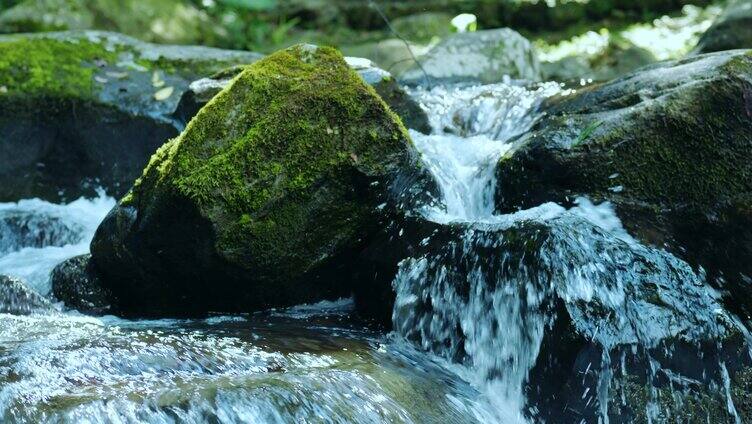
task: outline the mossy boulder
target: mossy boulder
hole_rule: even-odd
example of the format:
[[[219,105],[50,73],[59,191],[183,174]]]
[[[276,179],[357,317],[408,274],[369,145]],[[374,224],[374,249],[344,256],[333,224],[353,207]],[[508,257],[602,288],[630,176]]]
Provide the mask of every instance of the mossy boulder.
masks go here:
[[[736,49],[748,49],[752,48],[752,0],[732,0],[724,11],[700,39],[694,53],[705,53]]]
[[[532,81],[540,80],[540,67],[537,55],[531,43],[517,32],[508,28],[454,34],[444,39],[419,59],[419,64],[413,64],[411,68],[397,75],[398,79],[407,84],[422,84],[468,82],[489,84],[503,81],[507,77]]]
[[[351,68],[357,72],[366,83],[372,86],[377,93],[400,118],[406,127],[425,133],[430,133],[431,129],[426,112],[407,94],[390,73],[376,66],[369,59],[350,57],[345,57],[346,61]],[[174,116],[186,123],[192,117],[219,92],[231,83],[232,79],[243,70],[246,66],[239,65],[220,71],[209,77],[194,81],[183,95]]]
[[[188,2],[168,0],[24,0],[0,13],[0,32],[8,33],[98,29],[115,31],[137,37],[145,41],[162,43],[197,44],[203,39],[205,28],[210,26],[206,15]]]
[[[94,186],[102,186],[112,195],[122,195],[138,176],[152,154],[165,140],[178,134],[184,125],[172,116],[180,97],[191,81],[234,64],[254,62],[259,54],[194,47],[153,45],[114,33],[84,31],[0,37],[0,202],[35,197],[56,201],[92,194]]]
[[[515,147],[499,162],[497,201],[500,212],[531,207],[547,201],[567,202],[579,195],[613,202],[627,228],[645,242],[667,248],[694,265],[705,269],[710,280],[726,291],[730,308],[748,319],[752,310],[749,282],[752,275],[752,169],[752,52],[730,51],[652,65],[616,81],[584,89],[573,95],[551,99],[544,107],[546,114],[533,130],[516,141]]]
[[[108,288],[119,298],[118,308],[123,314],[190,315],[216,311],[251,311],[348,295],[352,289],[353,259],[388,217],[394,202],[401,198],[394,185],[414,169],[409,137],[400,120],[334,49],[300,44],[271,55],[246,68],[193,119],[182,134],[165,144],[153,157],[139,180],[99,227],[92,243],[93,261]]]

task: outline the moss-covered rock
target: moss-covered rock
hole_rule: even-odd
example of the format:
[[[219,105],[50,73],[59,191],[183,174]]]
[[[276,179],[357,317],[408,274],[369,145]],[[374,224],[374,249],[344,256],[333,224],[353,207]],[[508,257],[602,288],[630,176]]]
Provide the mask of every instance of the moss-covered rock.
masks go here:
[[[0,13],[0,31],[5,33],[100,29],[115,31],[138,37],[142,40],[163,43],[174,43],[197,44],[202,38],[203,28],[209,24],[207,16],[188,2],[167,0],[24,0]]]
[[[610,83],[585,89],[572,96],[552,99],[545,107],[547,114],[530,133],[517,140],[515,148],[500,161],[498,168],[498,208],[505,211],[534,206],[549,200],[566,202],[578,195],[614,202],[626,226],[643,241],[668,248],[686,260],[705,269],[711,281],[729,292],[728,301],[731,309],[748,319],[752,310],[749,283],[752,272],[752,164],[752,53],[735,51],[700,56],[685,60],[660,63]]]
[[[694,53],[705,53],[736,49],[748,49],[752,48],[752,0],[732,0],[722,14],[700,39]]]
[[[400,120],[334,49],[300,45],[276,53],[246,68],[191,121],[183,133],[160,148],[130,192],[100,225],[92,245],[93,259],[109,287],[119,299],[122,313],[159,314],[197,314],[213,311],[250,311],[305,302],[350,293],[351,260],[378,228],[389,209],[389,186],[411,162],[409,138]]]
[[[405,127],[429,134],[431,130],[426,112],[413,100],[397,82],[390,73],[375,66],[370,60],[361,58],[347,57],[345,59],[349,66],[358,73],[365,82],[373,87],[376,92],[401,119]],[[240,65],[220,71],[209,77],[194,81],[183,95],[177,108],[174,116],[184,122],[188,122],[198,111],[202,107],[224,88],[229,85],[234,77],[244,70],[246,66]]]
[[[172,117],[180,96],[192,80],[238,63],[249,63],[259,58],[258,54],[195,47],[159,46],[141,42],[118,34],[98,32],[65,32],[0,37],[0,201],[37,197],[52,200],[68,199],[92,192],[81,185],[103,185],[110,194],[121,195],[138,175],[152,153],[168,138],[178,134],[184,125]]]

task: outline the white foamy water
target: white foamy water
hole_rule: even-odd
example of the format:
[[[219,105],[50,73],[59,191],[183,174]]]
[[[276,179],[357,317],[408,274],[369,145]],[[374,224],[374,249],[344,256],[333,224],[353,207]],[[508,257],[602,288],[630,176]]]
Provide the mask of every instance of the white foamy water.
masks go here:
[[[474,414],[484,422],[518,423],[537,422],[536,412],[528,409],[529,373],[538,362],[543,339],[557,318],[555,307],[562,301],[573,327],[586,338],[604,349],[598,384],[583,391],[581,408],[592,408],[599,422],[607,423],[611,385],[610,351],[620,346],[657,347],[661,341],[680,336],[699,340],[720,337],[731,327],[716,294],[690,266],[661,250],[642,246],[624,230],[610,202],[596,204],[585,198],[577,198],[572,209],[551,203],[509,214],[495,214],[496,163],[510,148],[509,140],[531,128],[536,119],[535,109],[542,99],[559,91],[559,86],[545,85],[536,90],[498,84],[493,86],[436,88],[411,92],[428,113],[434,132],[430,135],[410,132],[417,150],[438,185],[441,201],[424,207],[420,212],[426,219],[441,224],[453,224],[452,236],[433,243],[430,237],[421,243],[428,248],[419,255],[403,260],[393,284],[396,294],[393,319],[395,333],[445,359],[464,365],[460,374],[481,390],[484,407]],[[658,402],[650,398],[648,406]]]
[[[201,320],[170,319],[133,321],[114,317],[95,318],[51,308],[41,309],[27,308],[28,316],[0,314],[0,423],[18,423],[265,423],[314,422],[351,423],[413,423],[434,422],[479,423],[467,406],[475,403],[480,394],[441,363],[406,344],[391,344],[383,335],[349,324],[354,300],[341,299],[246,316],[219,316]],[[80,199],[62,206],[35,199],[0,205],[0,273],[22,278],[41,294],[50,292],[49,273],[60,261],[87,252],[94,232],[115,201],[102,195],[95,199]],[[0,291],[3,296],[16,296],[15,287],[9,286]]]
[[[553,83],[544,84],[535,89],[530,89],[520,86],[501,83],[489,85],[445,87],[441,86],[430,89],[419,88],[412,91],[412,95],[427,112],[433,131],[430,136],[411,130],[411,137],[425,164],[438,184],[442,198],[441,207],[426,207],[422,213],[430,220],[441,223],[456,221],[465,222],[478,222],[493,216],[494,206],[495,179],[493,175],[499,158],[511,148],[510,140],[529,129],[536,120],[535,109],[542,100],[561,91],[560,86]]]
[[[115,200],[100,191],[99,197],[92,199],[81,198],[64,205],[55,204],[38,199],[30,199],[12,203],[0,203],[0,274],[20,278],[39,293],[46,295],[50,291],[49,274],[57,264],[71,257],[88,253],[90,243],[98,225],[115,204]]]

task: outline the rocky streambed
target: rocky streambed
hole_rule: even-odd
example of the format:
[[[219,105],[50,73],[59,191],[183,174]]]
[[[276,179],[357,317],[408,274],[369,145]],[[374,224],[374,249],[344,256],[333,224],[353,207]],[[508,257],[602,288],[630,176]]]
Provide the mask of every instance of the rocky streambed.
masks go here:
[[[540,69],[529,43],[509,29],[463,34],[436,46],[423,70],[412,70],[401,82],[364,59],[344,58],[336,49],[302,44],[269,55],[149,45],[113,33],[81,32],[0,38],[0,153],[0,268],[0,334],[0,417],[6,422],[617,422],[745,422],[752,419],[749,319],[752,117],[752,52],[729,49],[650,65],[606,83],[573,88],[554,82],[539,83]]]

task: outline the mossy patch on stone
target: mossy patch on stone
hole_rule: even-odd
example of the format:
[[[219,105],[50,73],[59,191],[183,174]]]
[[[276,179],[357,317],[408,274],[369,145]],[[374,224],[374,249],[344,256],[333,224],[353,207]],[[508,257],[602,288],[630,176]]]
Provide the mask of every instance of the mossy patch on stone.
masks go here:
[[[99,233],[91,247],[96,262],[104,267],[139,273],[132,278],[118,274],[112,278],[128,281],[127,297],[140,289],[203,293],[207,281],[222,281],[215,285],[215,293],[234,293],[231,299],[218,294],[211,300],[198,298],[196,302],[212,303],[214,310],[252,310],[321,299],[337,280],[346,280],[348,261],[377,230],[385,214],[378,206],[389,201],[389,184],[412,163],[409,135],[399,119],[367,83],[349,67],[339,52],[331,48],[300,45],[275,53],[244,69],[230,84],[206,104],[181,134],[161,147],[118,208],[126,217],[133,210],[135,222],[114,229],[119,234]],[[175,240],[186,234],[165,235],[170,223],[186,221],[204,234],[200,239]],[[187,265],[179,249],[201,253],[201,258]],[[135,263],[131,263],[110,252],[130,252]],[[321,269],[337,268],[337,275],[321,276]],[[180,270],[168,268],[167,261],[181,262]],[[154,257],[172,258],[159,260],[150,268],[144,266]],[[175,277],[174,272],[185,272],[186,278]],[[101,228],[113,228],[106,219]],[[118,282],[112,290],[123,292]],[[318,287],[314,281],[326,280]]]
[[[140,204],[148,203],[155,190],[170,189],[193,200],[206,216],[219,225],[220,250],[231,256],[246,250],[245,241],[251,240],[256,246],[254,256],[269,255],[269,262],[285,252],[289,240],[299,239],[294,233],[306,219],[312,189],[320,180],[354,167],[368,175],[383,174],[408,137],[398,118],[390,112],[371,88],[349,69],[338,52],[332,49],[298,46],[275,54],[247,68],[229,87],[206,106],[181,136],[168,143],[156,154],[133,190]],[[330,220],[344,224],[364,213],[362,204],[332,204]],[[336,233],[349,233],[348,228],[335,228]],[[345,195],[347,187],[331,187]],[[281,205],[274,202],[283,197],[290,200]],[[127,197],[123,203],[130,203],[133,198]],[[380,115],[373,113],[374,109],[384,112]]]
[[[177,136],[196,111],[174,115],[181,96],[195,80],[232,65],[252,63],[261,56],[252,52],[229,51],[192,46],[176,46],[149,44],[115,33],[91,31],[73,31],[49,33],[0,36],[0,151],[0,201],[32,197],[55,201],[71,200],[84,195],[95,195],[93,187],[103,187],[112,196],[121,196],[141,173],[148,159],[165,140]]]
[[[90,97],[93,93],[94,87],[95,61],[101,60],[110,62],[116,60],[116,53],[108,51],[100,45],[83,39],[70,41],[36,38],[32,39],[20,38],[14,41],[0,43],[0,85],[5,87],[4,94],[31,95],[46,95],[80,97]]]

